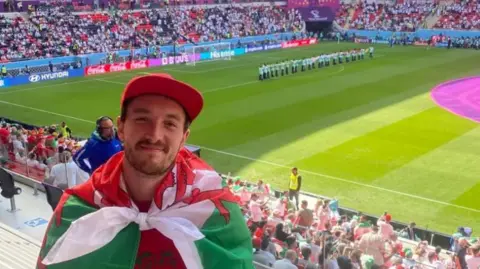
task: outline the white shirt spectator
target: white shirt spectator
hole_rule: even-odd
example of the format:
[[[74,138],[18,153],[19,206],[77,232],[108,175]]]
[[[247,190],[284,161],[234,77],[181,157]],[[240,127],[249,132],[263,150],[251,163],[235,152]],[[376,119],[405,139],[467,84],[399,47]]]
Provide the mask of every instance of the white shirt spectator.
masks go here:
[[[257,202],[252,200],[249,205],[249,209],[252,217],[252,221],[255,222],[260,222],[262,219],[262,215],[263,215],[260,204]]]
[[[296,267],[290,260],[286,259],[281,259],[283,260],[278,260],[274,263],[273,268],[276,269],[297,269],[297,265]]]
[[[70,159],[68,163],[59,163],[53,166],[50,173],[50,177],[53,181],[52,184],[60,188],[70,188],[77,185],[77,172],[79,169],[77,165]]]
[[[276,260],[273,254],[267,251],[261,250],[259,250],[253,253],[253,260],[258,263],[269,267],[272,267]],[[257,269],[264,269],[264,267],[262,267],[258,266]]]
[[[22,142],[19,140],[15,138],[16,139],[12,139],[13,148],[14,152],[14,154],[18,154],[17,153],[24,156],[25,154],[25,149]]]
[[[476,257],[470,256],[466,256],[466,262],[469,269],[479,269],[480,267],[480,256]]]
[[[394,234],[394,230],[392,226],[387,222],[380,219],[377,222],[378,227],[379,225],[379,232],[384,240],[386,240],[390,239],[391,235],[392,235]]]

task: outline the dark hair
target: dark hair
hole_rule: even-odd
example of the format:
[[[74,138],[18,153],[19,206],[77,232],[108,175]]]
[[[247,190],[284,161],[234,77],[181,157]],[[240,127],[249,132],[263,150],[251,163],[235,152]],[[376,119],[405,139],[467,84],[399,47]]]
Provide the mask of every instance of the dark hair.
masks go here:
[[[120,119],[123,123],[126,120],[128,107],[135,98],[131,98],[124,101],[121,107],[121,110]],[[184,110],[185,118],[184,127],[184,131],[187,131],[191,123],[190,117],[189,116],[185,109],[184,109],[182,105],[183,112]],[[168,98],[167,96],[166,98]]]
[[[305,261],[306,259],[307,261],[310,256],[312,251],[311,250],[309,247],[305,247],[305,246],[301,248],[301,252],[303,257],[304,257]]]
[[[266,250],[268,247],[270,243],[270,238],[268,236],[264,236],[261,242],[261,250]]]
[[[296,239],[295,237],[290,235],[290,237],[289,235],[285,241],[286,242],[288,247],[292,246],[295,242],[296,244]]]

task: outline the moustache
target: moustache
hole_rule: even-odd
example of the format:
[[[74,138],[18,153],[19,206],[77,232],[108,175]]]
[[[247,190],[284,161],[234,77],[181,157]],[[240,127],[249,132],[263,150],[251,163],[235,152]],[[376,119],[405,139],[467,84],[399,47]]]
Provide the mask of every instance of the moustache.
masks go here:
[[[144,147],[157,149],[160,150],[165,151],[163,152],[168,153],[169,149],[169,147],[165,144],[161,142],[152,143],[151,141],[147,140],[141,140],[136,144],[136,148]]]

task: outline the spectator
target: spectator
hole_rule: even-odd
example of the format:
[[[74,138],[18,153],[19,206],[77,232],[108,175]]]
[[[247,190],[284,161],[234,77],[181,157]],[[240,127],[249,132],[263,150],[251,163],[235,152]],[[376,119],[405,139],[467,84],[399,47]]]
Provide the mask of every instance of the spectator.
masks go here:
[[[296,226],[300,226],[304,228],[308,228],[312,225],[314,220],[313,218],[313,214],[312,210],[308,209],[308,202],[304,199],[301,203],[301,208],[297,213],[296,220],[295,218],[294,225]]]
[[[164,260],[163,264],[155,267],[168,268],[209,268],[233,265],[237,268],[246,268],[252,265],[252,241],[240,210],[232,193],[222,187],[222,179],[202,160],[184,148],[184,144],[189,134],[190,123],[198,116],[203,106],[203,98],[196,89],[165,74],[156,74],[135,78],[127,84],[121,98],[121,114],[119,120],[119,137],[125,142],[125,150],[116,154],[105,164],[95,171],[88,181],[64,194],[64,202],[56,209],[62,212],[61,219],[48,228],[38,262],[39,266],[55,264],[57,268],[69,268],[80,263],[87,267],[99,267],[99,263],[114,268],[129,266],[135,263],[141,267],[151,265],[152,259]],[[72,248],[83,250],[71,252]]]
[[[285,241],[286,243],[286,248],[284,248],[280,254],[280,257],[285,257],[285,253],[289,250],[292,250],[297,251],[297,248],[298,246],[296,237],[294,235],[289,235]]]
[[[278,223],[276,226],[275,230],[275,234],[274,237],[278,240],[284,242],[287,240],[288,234],[283,231],[284,227],[283,223]]]
[[[377,224],[378,225],[380,230],[380,234],[381,234],[383,239],[386,240],[390,239],[391,235],[394,234],[394,230],[392,225],[390,223],[391,219],[391,215],[389,214],[385,214],[380,218],[378,219]]]
[[[356,240],[360,239],[364,234],[371,232],[371,225],[366,216],[362,215],[360,218],[360,223],[355,227],[354,231],[354,235]]]
[[[359,245],[360,250],[365,254],[373,256],[376,265],[381,266],[384,264],[384,258],[383,256],[385,252],[385,245],[381,235],[379,234],[379,230],[378,226],[373,226],[372,231],[363,235],[360,240]]]
[[[480,268],[480,243],[477,242],[476,244],[470,247],[470,255],[466,256],[466,263],[468,268],[471,269],[476,269]]]
[[[78,166],[72,161],[71,157],[71,153],[68,151],[63,151],[59,156],[59,163],[54,165],[51,170],[50,173],[49,183],[53,184],[52,185],[64,190],[68,188],[71,188],[83,182],[77,182],[77,176]]]
[[[116,131],[111,118],[105,116],[100,118],[96,122],[97,128],[92,134],[90,138],[83,147],[82,149],[75,154],[74,159],[77,165],[84,171],[91,174],[111,157],[122,150],[122,145],[120,141],[117,137]]]
[[[297,253],[293,250],[287,250],[285,254],[285,258],[281,260],[278,260],[274,263],[273,268],[276,269],[297,269],[297,266],[294,265],[295,261],[297,258]]]
[[[297,265],[301,266],[305,269],[317,269],[317,266],[311,262],[310,263],[310,258],[312,253],[311,249],[307,247],[302,247],[301,250],[302,255],[302,259],[298,259]]]
[[[256,250],[253,255],[253,260],[258,263],[265,266],[272,267],[275,262],[275,256],[267,250],[269,248],[270,242],[269,238],[270,237],[266,236],[262,239],[258,238],[253,238],[254,246]],[[264,269],[264,267],[262,267],[256,266],[257,269]],[[255,247],[255,245],[257,245],[260,247]]]
[[[408,237],[407,238],[414,241],[416,240],[415,228],[416,224],[415,222],[411,222],[405,229],[406,232]]]
[[[468,247],[468,243],[467,239],[463,238],[460,238],[459,241],[459,248],[455,254],[456,256],[456,260],[457,268],[465,269],[469,269],[468,268],[466,261],[466,256]]]

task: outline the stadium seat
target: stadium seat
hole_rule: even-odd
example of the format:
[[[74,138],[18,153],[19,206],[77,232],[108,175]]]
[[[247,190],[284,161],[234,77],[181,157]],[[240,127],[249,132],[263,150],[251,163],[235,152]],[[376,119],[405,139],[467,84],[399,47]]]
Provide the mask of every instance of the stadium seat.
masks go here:
[[[22,190],[21,188],[15,187],[14,180],[12,176],[12,175],[7,172],[2,168],[0,168],[0,184],[1,192],[0,194],[4,197],[8,199],[10,199],[14,197],[14,195],[18,195],[21,194]]]
[[[61,197],[63,194],[63,190],[62,190],[59,188],[52,185],[46,183],[42,183],[43,187],[44,186],[47,198],[47,200],[53,211],[56,208],[59,202]]]

